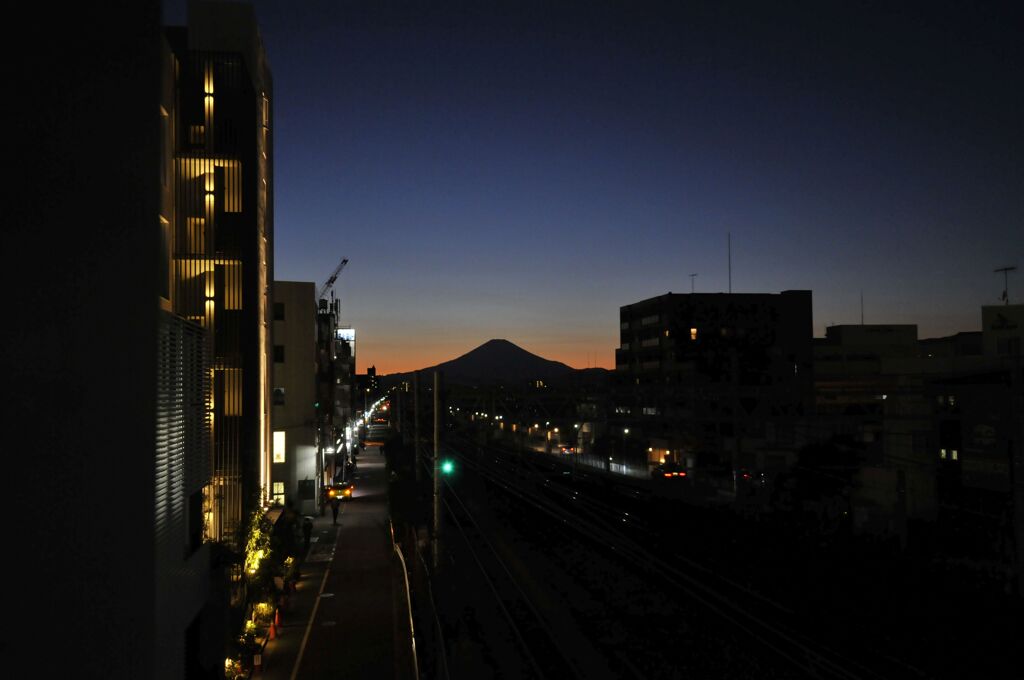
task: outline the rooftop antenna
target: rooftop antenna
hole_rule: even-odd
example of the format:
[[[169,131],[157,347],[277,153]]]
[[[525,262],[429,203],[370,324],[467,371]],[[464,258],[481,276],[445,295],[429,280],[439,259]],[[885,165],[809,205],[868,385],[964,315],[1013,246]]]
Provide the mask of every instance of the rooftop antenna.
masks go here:
[[[693,294],[695,289],[694,288],[694,284],[695,278],[698,274],[694,273],[689,275],[691,279],[691,294]]]
[[[1008,293],[1008,273],[1017,269],[1015,265],[994,269],[993,273],[1004,272],[1004,289],[1001,298],[1007,306],[1009,304]]]
[[[732,294],[731,277],[731,232],[727,232],[728,263],[728,277],[729,293]]]

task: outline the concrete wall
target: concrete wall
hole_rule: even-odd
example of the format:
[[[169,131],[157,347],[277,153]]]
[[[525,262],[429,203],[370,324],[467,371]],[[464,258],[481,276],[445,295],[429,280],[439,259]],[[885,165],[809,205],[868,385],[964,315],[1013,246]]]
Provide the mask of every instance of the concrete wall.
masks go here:
[[[5,400],[3,418],[20,442],[8,441],[4,451],[8,489],[6,499],[16,537],[6,548],[7,611],[16,612],[17,624],[5,626],[5,647],[32,664],[30,675],[49,677],[70,673],[83,678],[152,678],[155,659],[154,586],[154,452],[158,294],[160,7],[155,1],[54,7],[45,3],[18,7],[17,40],[6,40],[9,88],[18,103],[7,110],[7,152],[19,169],[6,179],[9,200],[5,206],[3,288],[7,292],[0,358],[10,398]],[[54,641],[45,652],[30,655],[42,636]]]
[[[986,306],[982,307],[982,325],[984,353],[989,356],[1012,354],[1024,354],[1024,305]]]

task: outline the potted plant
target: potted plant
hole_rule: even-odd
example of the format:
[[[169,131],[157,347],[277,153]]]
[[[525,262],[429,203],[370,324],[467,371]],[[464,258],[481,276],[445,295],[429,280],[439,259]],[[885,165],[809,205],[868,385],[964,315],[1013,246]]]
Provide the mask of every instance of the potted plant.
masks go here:
[[[245,668],[240,656],[230,657],[225,660],[225,680],[241,680],[246,677]]]

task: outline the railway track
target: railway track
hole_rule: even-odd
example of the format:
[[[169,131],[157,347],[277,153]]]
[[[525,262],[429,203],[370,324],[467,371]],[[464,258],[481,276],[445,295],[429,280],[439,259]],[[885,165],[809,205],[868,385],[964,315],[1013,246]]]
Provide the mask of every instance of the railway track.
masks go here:
[[[447,516],[464,541],[499,608],[528,658],[529,664],[540,678],[580,678],[584,677],[572,662],[564,656],[557,637],[549,627],[477,522],[472,513],[453,489],[449,488],[445,493],[443,505]]]
[[[695,561],[660,550],[654,533],[637,514],[558,481],[564,475],[549,467],[538,468],[533,460],[510,457],[508,453],[493,449],[482,450],[456,435],[452,452],[460,456],[462,464],[487,480],[491,486],[513,496],[521,504],[556,520],[556,524],[590,542],[594,549],[609,553],[651,582],[673,593],[700,603],[705,609],[744,634],[789,666],[807,677],[872,680],[878,678],[927,677],[895,660],[864,654],[856,658],[821,642],[801,629],[801,621],[791,610]],[[477,455],[462,453],[468,450],[475,451]]]

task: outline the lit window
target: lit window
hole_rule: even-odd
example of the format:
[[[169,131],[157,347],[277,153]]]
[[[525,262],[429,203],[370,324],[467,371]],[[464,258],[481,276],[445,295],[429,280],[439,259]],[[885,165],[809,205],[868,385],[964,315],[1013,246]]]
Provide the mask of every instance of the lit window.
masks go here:
[[[695,340],[697,339],[698,329],[691,326],[690,330],[690,334],[691,340]]]
[[[285,440],[285,431],[273,431],[273,463],[281,463],[285,462],[286,440]]]
[[[940,451],[940,458],[945,460],[947,456],[947,452],[945,448],[941,448]]]
[[[243,387],[243,379],[242,368],[224,368],[216,370],[215,380],[218,387],[216,391],[222,400],[225,416],[243,416],[243,405],[242,401]]]
[[[272,502],[275,504],[279,504],[283,505],[285,500],[284,483],[282,482],[273,482]]]
[[[958,460],[958,452],[956,449],[952,449],[951,452],[951,459],[955,461]]]

